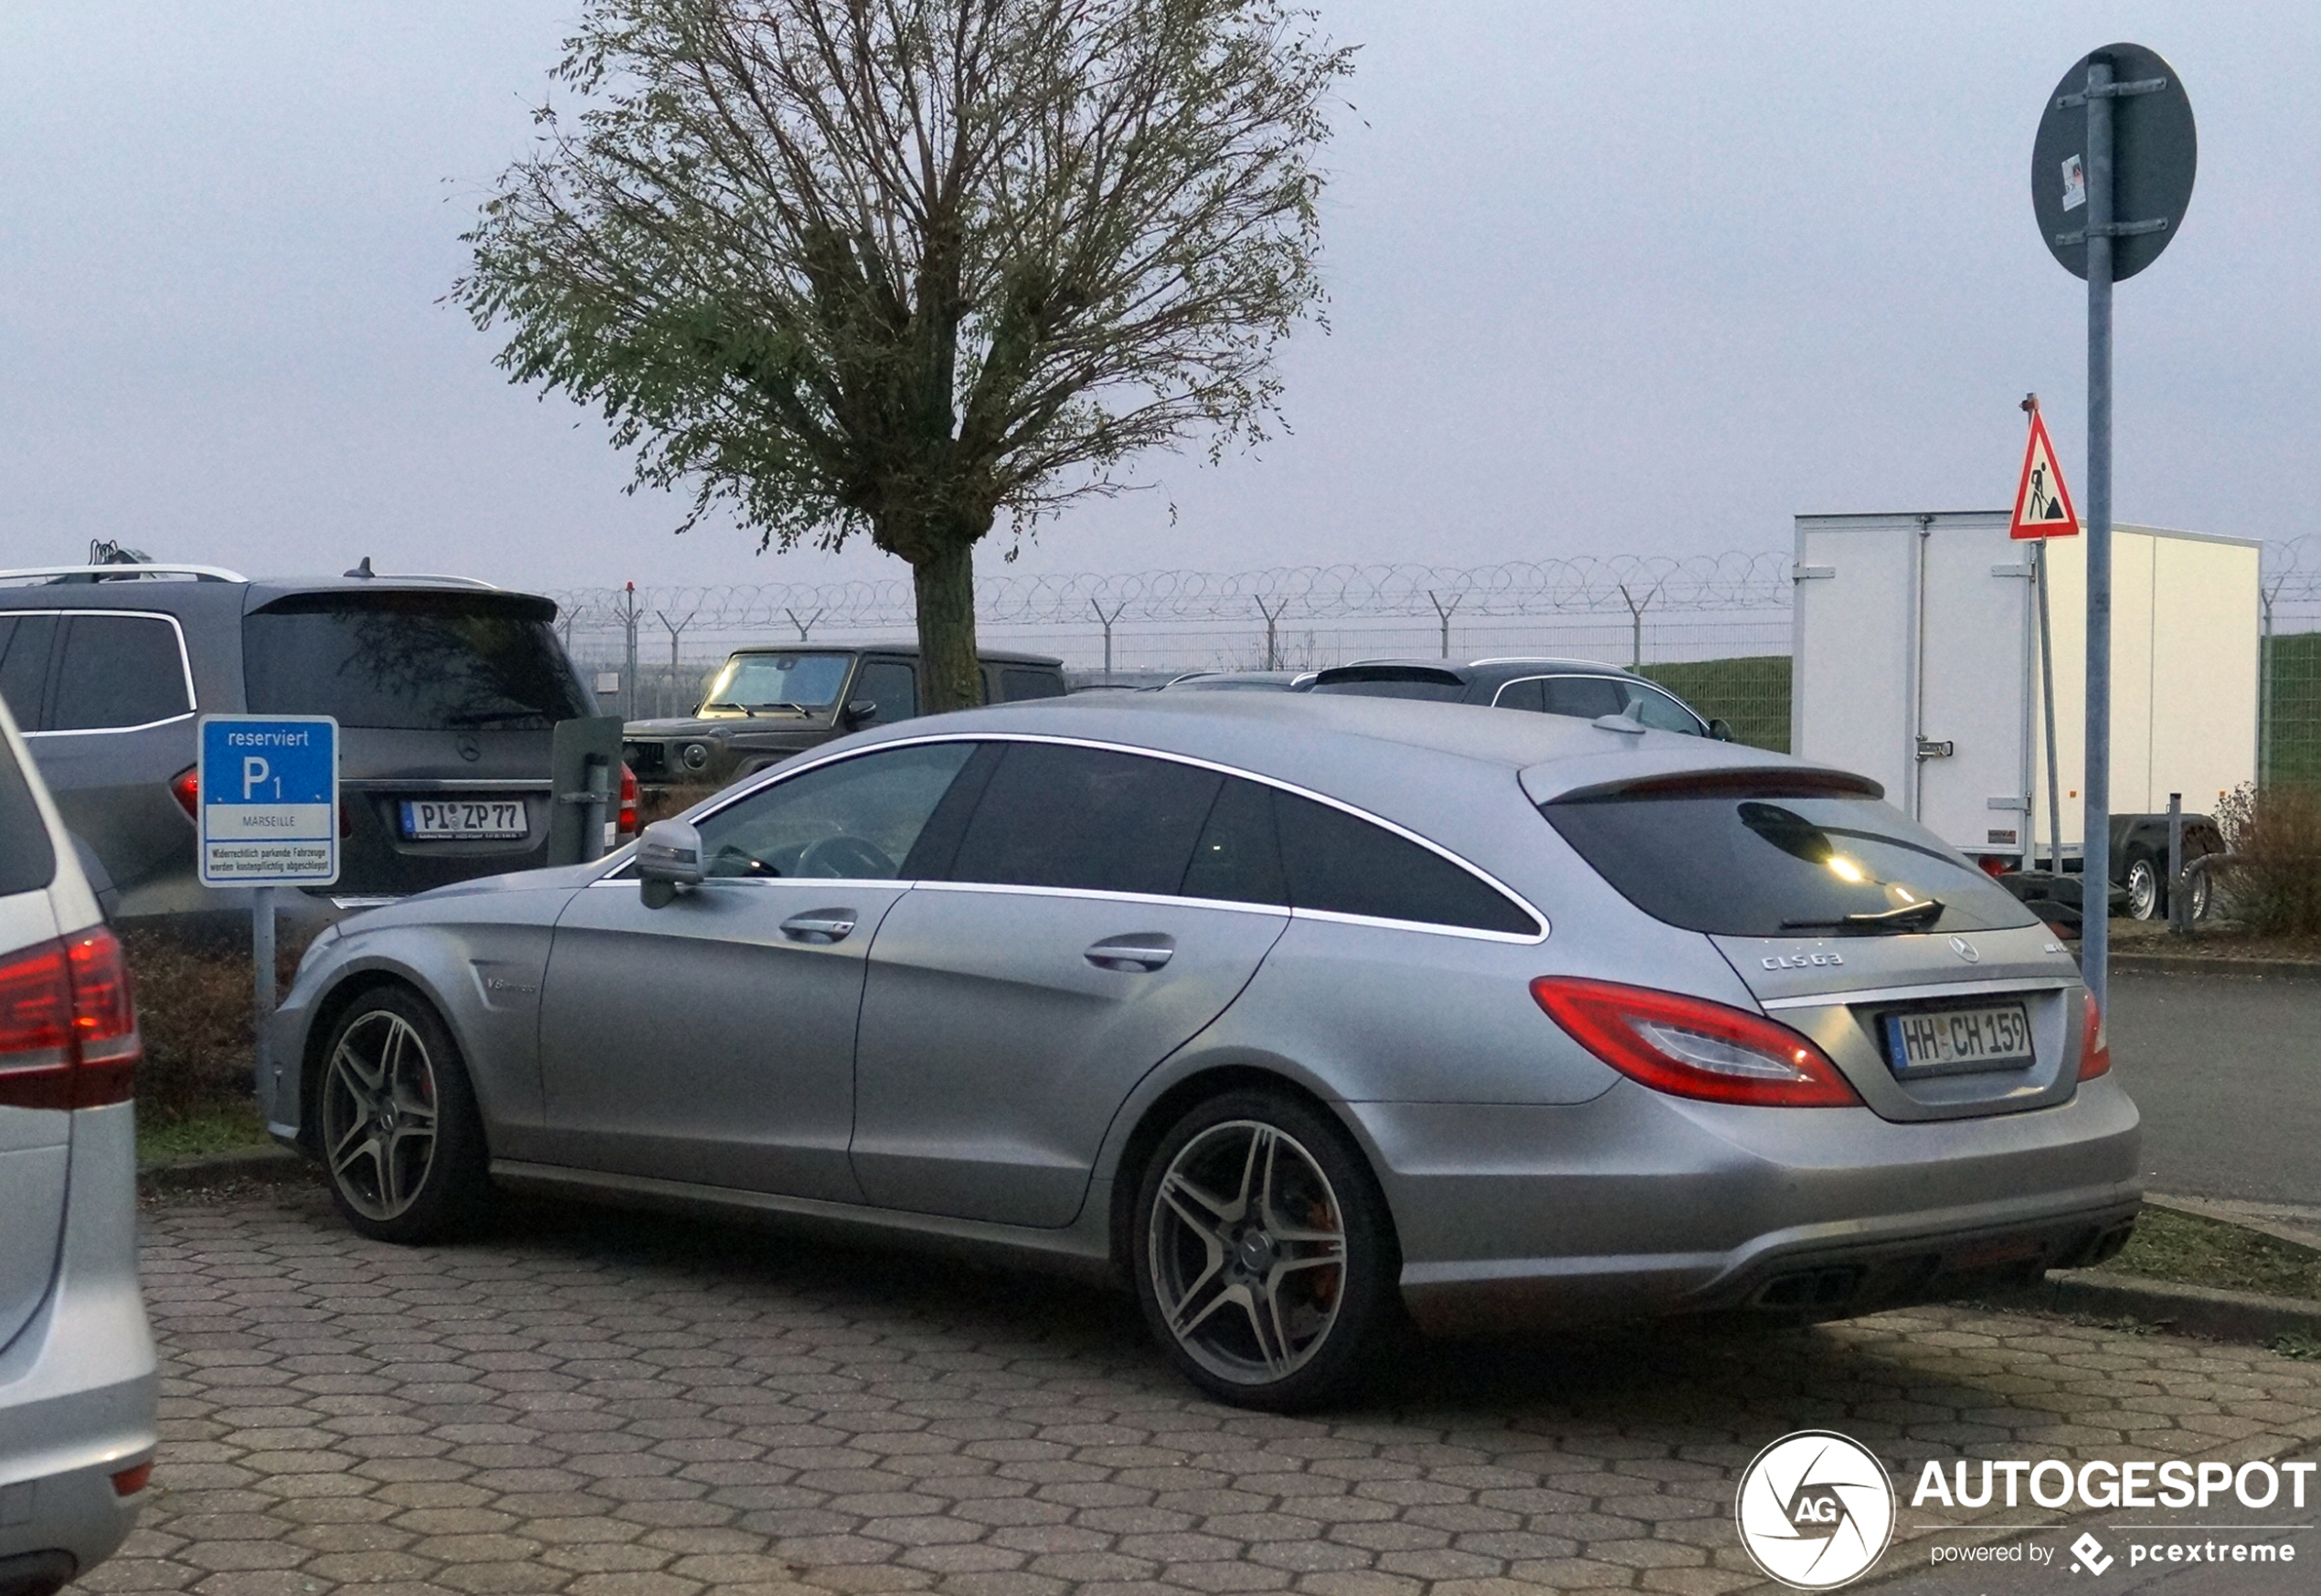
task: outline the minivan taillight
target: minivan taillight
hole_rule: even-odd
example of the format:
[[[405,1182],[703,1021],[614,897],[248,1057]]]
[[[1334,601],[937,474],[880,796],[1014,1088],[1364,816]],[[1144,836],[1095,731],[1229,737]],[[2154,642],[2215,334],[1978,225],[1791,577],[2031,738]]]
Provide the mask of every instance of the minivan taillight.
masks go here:
[[[620,780],[618,832],[624,835],[635,835],[639,830],[639,805],[640,792],[638,777],[624,760],[620,766]]]
[[[198,766],[187,767],[176,775],[169,784],[171,792],[190,819],[198,819]]]
[[[127,972],[118,941],[108,929],[98,927],[20,953],[0,967],[0,1106],[42,1109],[76,1109],[130,1100],[141,1045]]]
[[[1839,1107],[1859,1105],[1860,1098],[1828,1055],[1798,1031],[1741,1009],[1679,994],[1582,978],[1542,977],[1531,981],[1530,990],[1540,1006],[1590,1052],[1646,1086],[1682,1097],[1755,1106]]]
[[[2082,1081],[2091,1080],[2107,1073],[2113,1065],[2100,1008],[2093,993],[2084,993],[2083,1016],[2081,1050],[2077,1078]]]

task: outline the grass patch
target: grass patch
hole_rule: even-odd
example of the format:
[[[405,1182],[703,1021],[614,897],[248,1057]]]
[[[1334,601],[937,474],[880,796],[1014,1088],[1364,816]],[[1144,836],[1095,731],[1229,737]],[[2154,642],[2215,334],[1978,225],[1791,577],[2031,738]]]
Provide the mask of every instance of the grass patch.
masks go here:
[[[2321,1339],[2311,1336],[2295,1332],[2277,1337],[2271,1345],[2273,1350],[2292,1359],[2310,1361],[2321,1360]]]
[[[247,1150],[272,1145],[260,1116],[251,1102],[220,1103],[175,1115],[141,1112],[137,1127],[138,1160],[141,1167],[186,1157]]]
[[[1790,748],[1790,704],[1792,661],[1786,654],[1647,664],[1638,672],[1669,689],[1707,719],[1724,719],[1732,725],[1735,742],[1786,754]]]
[[[2127,1246],[2099,1271],[2215,1288],[2321,1300],[2321,1252],[2242,1227],[2147,1205]]]

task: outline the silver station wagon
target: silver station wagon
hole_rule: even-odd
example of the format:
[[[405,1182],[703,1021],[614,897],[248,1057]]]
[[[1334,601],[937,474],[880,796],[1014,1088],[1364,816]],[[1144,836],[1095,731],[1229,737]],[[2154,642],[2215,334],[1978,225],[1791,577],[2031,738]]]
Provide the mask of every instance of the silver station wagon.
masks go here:
[[[2009,895],[1849,773],[1638,724],[1347,695],[1098,694],[917,720],[843,738],[721,793],[604,861],[448,887],[346,921],[311,948],[273,1032],[261,1094],[275,1133],[322,1159],[347,1221],[370,1235],[419,1242],[476,1221],[500,1187],[770,1215],[1057,1265],[1132,1284],[1159,1343],[1192,1382],[1241,1404],[1296,1408],[1340,1391],[1406,1327],[1455,1334],[1660,1314],[1827,1317],[1976,1291],[2109,1255],[2137,1212],[2137,1113],[2109,1071],[2100,1024],[2068,953]]]

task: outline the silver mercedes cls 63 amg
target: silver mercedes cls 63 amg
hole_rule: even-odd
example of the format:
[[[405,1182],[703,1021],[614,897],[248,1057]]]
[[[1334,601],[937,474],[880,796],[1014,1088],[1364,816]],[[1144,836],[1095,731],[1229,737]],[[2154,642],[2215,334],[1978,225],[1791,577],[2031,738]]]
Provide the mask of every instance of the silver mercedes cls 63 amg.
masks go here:
[[[345,921],[311,948],[272,1032],[260,1093],[275,1134],[320,1159],[347,1222],[369,1236],[422,1242],[475,1221],[502,1188],[761,1214],[1074,1269],[1132,1284],[1160,1346],[1192,1382],[1231,1401],[1286,1409],[1339,1391],[1405,1326],[1453,1334],[1664,1314],[1825,1317],[1987,1289],[2116,1251],[2137,1214],[2137,1112],[2109,1070],[2102,1027],[2067,950],[2008,893],[1849,773],[1638,724],[1383,699],[1297,694],[1116,694],[990,708],[853,735],[731,787],[598,863],[450,886]]]

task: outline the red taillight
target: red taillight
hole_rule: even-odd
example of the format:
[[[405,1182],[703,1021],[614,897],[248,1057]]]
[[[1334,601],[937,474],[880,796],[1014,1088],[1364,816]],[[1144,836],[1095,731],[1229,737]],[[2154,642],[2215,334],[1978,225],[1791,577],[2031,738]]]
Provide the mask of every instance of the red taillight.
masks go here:
[[[128,978],[118,941],[101,926],[25,952],[0,968],[0,1106],[71,1110],[129,1100],[141,1046]]]
[[[2092,993],[2083,993],[2084,1004],[2078,1079],[2084,1082],[2108,1073],[2113,1064],[2099,1005]]]
[[[113,1474],[111,1478],[117,1496],[123,1497],[133,1496],[146,1488],[150,1482],[154,1470],[154,1462],[150,1460],[128,1469]]]
[[[618,832],[631,836],[639,830],[639,784],[635,772],[623,761],[621,766]]]
[[[189,817],[198,820],[198,766],[189,766],[174,777],[169,785],[172,794]]]
[[[1766,1106],[1831,1107],[1858,1105],[1860,1098],[1828,1057],[1799,1032],[1743,1010],[1677,994],[1585,979],[1543,977],[1531,982],[1531,992],[1542,1008],[1592,1053],[1645,1085],[1680,1096],[1716,1102]]]

